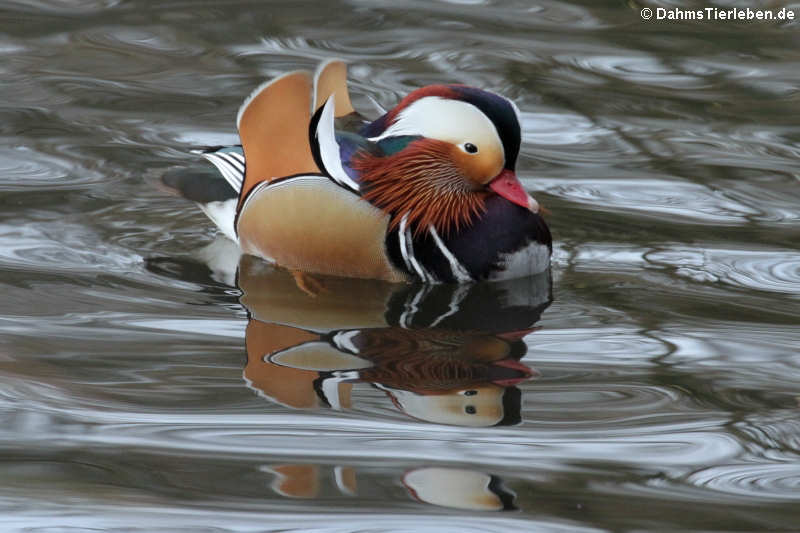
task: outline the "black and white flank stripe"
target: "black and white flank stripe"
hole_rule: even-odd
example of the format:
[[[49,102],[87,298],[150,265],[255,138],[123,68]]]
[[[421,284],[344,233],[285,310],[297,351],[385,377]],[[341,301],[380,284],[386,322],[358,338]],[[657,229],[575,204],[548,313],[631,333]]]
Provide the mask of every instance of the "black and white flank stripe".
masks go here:
[[[215,149],[193,152],[201,155],[213,164],[236,192],[242,191],[241,190],[245,175],[245,161],[242,149],[238,147],[231,147],[227,148]]]

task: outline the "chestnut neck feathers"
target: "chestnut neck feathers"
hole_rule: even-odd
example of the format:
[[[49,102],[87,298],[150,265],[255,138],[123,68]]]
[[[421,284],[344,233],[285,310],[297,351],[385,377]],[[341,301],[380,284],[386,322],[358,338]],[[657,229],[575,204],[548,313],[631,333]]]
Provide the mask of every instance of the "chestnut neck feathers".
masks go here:
[[[361,175],[362,197],[390,214],[390,228],[394,230],[405,216],[408,226],[418,235],[432,225],[439,232],[446,235],[468,226],[485,211],[485,202],[488,192],[481,190],[473,190],[456,165],[451,154],[452,144],[432,139],[419,139],[411,142],[403,149],[393,154],[381,157],[364,152],[357,154],[353,161],[353,168]]]
[[[363,198],[390,214],[390,229],[396,229],[404,219],[417,236],[432,226],[444,237],[469,227],[486,212],[486,199],[492,194],[486,187],[504,168],[513,172],[520,144],[520,123],[517,108],[506,98],[481,90],[459,85],[436,85],[418,89],[407,96],[393,109],[360,131],[370,141],[377,143],[377,149],[358,152],[350,160],[350,166],[358,174]]]

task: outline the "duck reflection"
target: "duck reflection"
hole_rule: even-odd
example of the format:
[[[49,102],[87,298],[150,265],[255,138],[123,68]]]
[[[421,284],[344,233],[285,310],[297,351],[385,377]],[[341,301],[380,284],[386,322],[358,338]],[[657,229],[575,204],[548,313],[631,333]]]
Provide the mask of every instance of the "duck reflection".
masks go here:
[[[513,424],[520,422],[521,394],[516,385],[535,376],[537,372],[519,361],[527,351],[523,340],[550,301],[550,275],[491,284],[416,286],[334,278],[310,278],[274,268],[257,259],[244,256],[239,263],[238,284],[243,292],[241,300],[251,315],[246,331],[247,363],[243,374],[249,386],[266,398],[292,408],[352,408],[352,386],[363,382],[385,392],[395,407],[413,418],[437,423],[470,426]]]
[[[390,405],[418,420],[464,426],[487,426],[519,423],[521,408],[519,384],[536,376],[536,371],[520,361],[526,353],[524,338],[531,332],[552,297],[549,272],[533,278],[471,285],[399,285],[376,281],[335,278],[313,278],[280,270],[247,255],[228,265],[217,260],[234,256],[216,249],[217,241],[202,254],[205,266],[153,260],[148,264],[153,271],[177,273],[181,279],[208,280],[208,275],[227,284],[237,284],[242,292],[240,300],[250,314],[246,334],[247,362],[244,369],[245,382],[263,398],[296,409],[355,409],[353,387],[369,386],[384,392]],[[471,511],[500,511],[514,509],[516,496],[495,474],[467,468],[435,465],[348,465],[302,463],[267,463],[260,468],[268,488],[282,497],[297,499],[369,498],[394,487],[408,499],[431,505]]]
[[[435,505],[466,510],[489,511],[511,510],[515,508],[513,504],[515,494],[504,486],[502,480],[496,476],[473,470],[437,467],[412,469],[403,476],[403,484],[412,496],[419,501]]]
[[[479,471],[462,468],[444,467],[424,467],[407,470],[399,476],[393,472],[388,472],[389,480],[385,469],[362,467],[357,470],[350,466],[333,466],[317,464],[276,464],[262,466],[261,471],[272,476],[269,486],[273,491],[282,496],[295,499],[350,497],[374,490],[374,485],[402,485],[408,497],[422,503],[457,509],[477,511],[499,511],[516,509],[514,502],[516,494],[507,488],[499,477]],[[360,484],[365,486],[359,491]]]

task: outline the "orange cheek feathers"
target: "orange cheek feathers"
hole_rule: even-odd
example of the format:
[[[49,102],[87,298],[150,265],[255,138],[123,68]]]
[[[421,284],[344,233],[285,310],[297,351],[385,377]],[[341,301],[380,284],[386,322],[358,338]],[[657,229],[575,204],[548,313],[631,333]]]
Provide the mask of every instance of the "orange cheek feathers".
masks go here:
[[[473,188],[478,189],[483,187],[502,171],[504,164],[504,160],[501,151],[491,148],[485,148],[475,154],[468,154],[455,145],[452,145],[451,157],[461,172],[469,181],[473,186]]]

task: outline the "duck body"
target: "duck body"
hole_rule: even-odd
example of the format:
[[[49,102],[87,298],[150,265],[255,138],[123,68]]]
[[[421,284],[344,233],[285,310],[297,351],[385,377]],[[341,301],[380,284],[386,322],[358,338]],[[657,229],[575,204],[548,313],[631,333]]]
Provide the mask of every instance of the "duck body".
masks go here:
[[[482,90],[456,85],[429,86],[412,92],[394,108],[374,121],[365,120],[351,106],[346,83],[346,66],[337,60],[323,63],[313,77],[307,72],[292,72],[257,88],[241,107],[237,120],[242,146],[211,148],[198,152],[214,165],[216,171],[167,173],[162,180],[166,185],[199,204],[225,235],[238,243],[243,251],[292,270],[348,277],[380,279],[389,281],[456,282],[503,279],[533,275],[549,268],[552,237],[534,199],[524,191],[513,170],[520,147],[519,111],[508,99]]]

